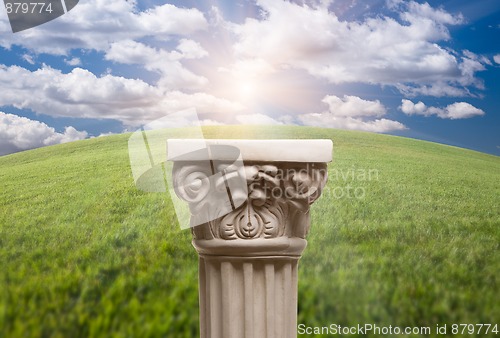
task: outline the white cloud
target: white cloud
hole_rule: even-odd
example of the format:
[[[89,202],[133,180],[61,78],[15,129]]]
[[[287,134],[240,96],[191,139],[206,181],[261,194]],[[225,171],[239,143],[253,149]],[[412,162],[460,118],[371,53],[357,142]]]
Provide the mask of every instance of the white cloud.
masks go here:
[[[225,123],[210,119],[204,119],[199,121],[199,125],[204,126],[220,126],[225,125]]]
[[[208,52],[197,42],[192,40],[186,39],[181,39],[178,44],[177,49],[181,52],[182,58],[189,59],[199,59],[208,56]]]
[[[124,40],[112,43],[110,47],[106,52],[105,59],[122,63],[127,64],[148,64],[151,60],[158,61],[155,59],[160,59],[164,56],[169,56],[169,54],[165,52],[160,52],[153,48],[141,43],[131,40]]]
[[[402,105],[400,106],[400,110],[404,112],[405,114],[410,115],[422,115],[427,116],[427,106],[422,102],[421,101],[416,104],[409,100],[403,99],[402,101]]]
[[[329,111],[334,115],[340,117],[360,117],[371,116],[380,117],[386,114],[386,110],[379,100],[372,101],[364,100],[356,96],[350,96],[346,95],[342,98],[332,95],[328,95],[321,101],[329,105]]]
[[[469,90],[465,88],[460,88],[449,84],[443,81],[439,80],[434,83],[429,85],[413,85],[397,84],[396,87],[404,96],[410,97],[414,97],[419,95],[428,96],[443,97],[448,96],[453,97],[466,96],[471,95]]]
[[[464,102],[457,102],[447,106],[445,109],[446,114],[445,117],[451,119],[463,119],[472,117],[485,115],[484,111],[475,107],[468,103]]]
[[[314,113],[299,115],[298,118],[303,125],[330,128],[367,131],[372,132],[377,132],[381,133],[398,130],[403,130],[408,129],[401,123],[396,121],[385,119],[379,119],[367,121],[358,118],[346,117],[337,117],[327,112],[325,113]]]
[[[189,89],[199,88],[207,84],[208,80],[201,76],[196,75],[184,67],[178,60],[187,59],[200,58],[206,56],[207,52],[196,42],[191,40],[182,39],[177,47],[177,50],[169,52],[153,48],[142,43],[131,40],[125,40],[118,42],[112,43],[105,55],[105,59],[126,64],[138,64],[151,71],[155,71],[162,74],[158,84],[165,88],[174,89],[190,88]]]
[[[23,54],[22,57],[22,59],[32,65],[36,64],[35,63],[33,56],[28,54]]]
[[[102,133],[97,136],[98,137],[105,137],[115,135],[117,134],[113,132],[108,132],[106,133]]]
[[[346,96],[342,99],[334,95],[330,95],[325,97],[322,101],[328,105],[328,111],[321,113],[316,113],[302,114],[297,116],[298,121],[303,125],[343,129],[360,130],[374,132],[385,132],[408,129],[402,123],[384,118],[377,119],[386,114],[386,109],[378,100],[374,101],[364,100],[358,97],[352,96]]]
[[[88,136],[87,132],[76,130],[73,126],[66,127],[64,133],[57,133],[54,128],[50,127],[44,123],[15,115],[0,112],[0,156],[19,151],[50,145],[69,142],[83,139]]]
[[[78,48],[105,51],[111,43],[128,39],[137,39],[150,36],[166,40],[172,35],[186,36],[196,31],[207,28],[208,24],[202,12],[196,9],[179,8],[170,4],[160,5],[148,10],[139,12],[133,1],[113,0],[89,0],[79,2],[78,7],[57,19],[36,28],[12,34],[8,21],[7,15],[0,16],[0,46],[8,48],[14,44],[24,47],[38,53],[47,53],[65,55],[72,49]]]
[[[20,109],[30,109],[38,113],[59,117],[99,118],[114,119],[121,121],[127,125],[134,126],[159,117],[188,108],[196,108],[200,114],[213,112],[220,113],[233,113],[245,108],[239,104],[204,93],[193,93],[187,94],[180,91],[168,91],[163,88],[150,85],[140,79],[128,79],[108,74],[98,77],[86,70],[79,68],[75,68],[69,73],[65,74],[58,70],[46,66],[33,72],[18,66],[5,67],[0,65],[0,106],[13,106]]]
[[[477,108],[468,103],[464,102],[457,102],[449,105],[444,108],[432,107],[428,107],[421,101],[416,104],[409,100],[403,99],[400,109],[404,113],[408,115],[419,115],[428,116],[435,115],[443,119],[464,119],[473,117],[477,116],[481,116],[485,114],[483,110]]]
[[[500,54],[498,54],[493,57],[494,61],[498,64],[500,64]]]
[[[81,61],[80,58],[76,57],[69,59],[64,59],[65,63],[71,66],[76,66],[81,65]]]
[[[482,83],[475,77],[475,73],[484,69],[484,58],[471,58],[471,54],[457,57],[456,52],[439,46],[438,42],[448,40],[450,36],[448,26],[463,23],[463,18],[459,15],[453,15],[442,9],[435,9],[426,3],[420,4],[414,1],[393,1],[391,8],[400,12],[400,21],[384,16],[373,17],[360,21],[340,21],[338,17],[323,6],[313,7],[285,1],[267,0],[258,0],[257,4],[262,8],[264,14],[260,20],[249,18],[243,24],[231,26],[238,39],[233,49],[240,58],[262,59],[277,69],[291,67],[305,70],[314,76],[326,79],[333,83],[357,82],[395,86],[406,94],[422,94],[438,96],[449,95],[469,95],[468,86],[482,89]]]
[[[488,65],[492,65],[491,61],[485,56],[481,55],[479,55],[468,50],[464,50],[463,53],[463,55],[469,59],[473,60],[478,61],[482,64]]]
[[[136,18],[139,24],[147,34],[171,34],[188,35],[201,29],[206,29],[208,24],[202,12],[194,8],[182,8],[169,4],[160,5],[139,14]],[[101,0],[100,1],[106,2],[110,0]]]
[[[398,9],[403,11],[407,8],[407,12],[402,12],[401,17],[404,21],[413,22],[424,19],[429,20],[433,23],[455,25],[463,23],[464,17],[460,14],[455,16],[440,8],[435,9],[426,2],[420,3],[413,1],[406,2],[402,1],[389,1],[389,7],[393,9]],[[441,34],[448,36],[448,31],[442,31]]]
[[[165,112],[175,112],[190,108],[196,108],[198,113],[202,115],[206,113],[210,113],[226,115],[236,113],[245,109],[245,107],[240,104],[224,99],[218,98],[209,94],[200,92],[191,94],[187,94],[179,91],[174,91],[170,92],[167,92],[160,103],[165,116]]]

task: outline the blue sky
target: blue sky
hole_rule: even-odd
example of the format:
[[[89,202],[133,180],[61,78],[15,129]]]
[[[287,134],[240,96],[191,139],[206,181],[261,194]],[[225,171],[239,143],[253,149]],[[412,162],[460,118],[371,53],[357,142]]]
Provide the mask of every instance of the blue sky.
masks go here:
[[[500,155],[500,2],[496,0],[384,1],[334,0],[289,1],[273,0],[241,1],[162,1],[86,0],[81,2],[68,13],[46,24],[13,34],[4,7],[0,11],[0,155],[42,146],[137,129],[141,125],[186,108],[196,108],[202,124],[287,124],[361,130],[405,136],[444,143]]]

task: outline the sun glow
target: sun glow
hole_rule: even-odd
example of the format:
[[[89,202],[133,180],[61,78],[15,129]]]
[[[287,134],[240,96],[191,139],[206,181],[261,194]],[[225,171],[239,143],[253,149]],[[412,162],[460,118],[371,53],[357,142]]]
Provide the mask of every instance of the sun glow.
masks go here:
[[[239,85],[238,86],[238,95],[240,100],[245,101],[253,99],[257,96],[257,92],[255,83],[248,81],[237,84]]]

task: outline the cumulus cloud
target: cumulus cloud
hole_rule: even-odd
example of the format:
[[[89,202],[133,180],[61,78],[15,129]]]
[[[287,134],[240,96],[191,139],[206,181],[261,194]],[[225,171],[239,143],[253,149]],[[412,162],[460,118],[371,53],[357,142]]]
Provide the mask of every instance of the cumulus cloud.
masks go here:
[[[74,57],[75,58],[67,59],[66,58],[65,63],[71,66],[76,66],[81,65],[81,61],[80,58]]]
[[[340,118],[327,113],[311,113],[309,114],[299,115],[299,119],[303,125],[340,129],[357,130],[382,133],[391,131],[407,129],[402,123],[387,119],[379,119],[371,121],[366,121],[349,117]]]
[[[35,63],[33,56],[28,54],[23,54],[22,57],[22,59],[32,65],[36,64]]]
[[[105,59],[125,64],[137,64],[142,66],[148,70],[157,72],[162,74],[158,84],[163,87],[172,89],[195,88],[200,88],[208,82],[206,78],[196,75],[184,67],[179,61],[183,59],[192,59],[201,58],[209,54],[196,42],[186,39],[181,39],[176,49],[170,52],[154,48],[132,40],[125,40],[113,43],[105,55]]]
[[[73,126],[66,127],[63,133],[56,132],[54,128],[50,127],[44,123],[15,115],[0,112],[0,156],[19,151],[50,145],[69,142],[83,139],[88,136],[87,132],[76,130]]]
[[[187,94],[176,90],[168,91],[163,88],[151,85],[139,79],[129,79],[108,74],[98,77],[87,70],[75,67],[70,73],[63,73],[59,70],[46,66],[33,72],[21,67],[15,66],[8,67],[0,65],[0,106],[10,105],[20,109],[30,109],[35,112],[57,117],[70,117],[115,119],[121,121],[127,125],[134,126],[159,117],[188,108],[196,108],[200,114],[212,112],[222,113],[235,112],[243,109],[242,105],[201,92]]]
[[[435,115],[443,119],[464,119],[473,117],[477,116],[481,116],[485,114],[483,110],[477,108],[468,103],[464,102],[457,102],[449,105],[443,108],[433,107],[427,107],[424,103],[420,101],[416,104],[409,100],[403,99],[400,108],[402,112],[408,115],[419,115],[428,116]]]
[[[181,39],[176,49],[179,51],[182,58],[187,59],[197,59],[202,58],[206,56],[208,56],[208,52],[197,42],[189,39]]]
[[[108,132],[106,133],[102,133],[97,136],[98,137],[105,137],[115,135],[117,134],[113,132]]]
[[[33,53],[45,53],[59,55],[69,55],[72,49],[103,51],[106,59],[125,64],[135,64],[161,75],[157,85],[166,89],[177,90],[188,89],[192,91],[206,85],[208,81],[205,77],[195,74],[182,65],[180,61],[206,57],[207,53],[198,42],[183,37],[208,28],[208,23],[202,12],[195,8],[183,8],[168,4],[159,5],[140,12],[135,1],[111,0],[91,0],[78,3],[78,8],[55,20],[33,29],[11,34],[6,17],[0,17],[0,47],[9,48],[13,45],[25,47]],[[144,38],[152,43],[178,40],[177,47],[170,52],[135,41]],[[73,66],[81,66],[81,60],[76,57],[64,59],[66,64]],[[24,59],[34,65],[32,57],[27,54]]]
[[[208,24],[202,12],[193,8],[180,8],[170,4],[160,5],[142,12],[137,9],[134,1],[112,0],[89,0],[79,3],[77,9],[71,11],[57,19],[36,28],[12,34],[6,16],[0,16],[0,46],[8,48],[15,44],[24,47],[38,53],[45,53],[65,55],[72,49],[84,49],[105,51],[111,43],[129,39],[138,39],[151,36],[167,40],[171,34],[185,36],[208,27]]]
[[[382,116],[386,114],[386,108],[381,104],[379,100],[372,101],[364,100],[356,96],[350,96],[346,95],[342,98],[332,95],[328,95],[321,101],[328,105],[330,112],[336,116],[341,117],[356,117],[373,116],[378,117]]]
[[[462,23],[464,19],[461,14],[454,16],[440,8],[435,9],[426,2],[420,3],[413,1],[406,2],[402,0],[389,0],[387,3],[389,8],[395,10],[401,10],[402,12],[400,15],[402,19],[408,22],[412,22],[420,20],[423,18],[430,20],[434,23],[456,25]],[[443,30],[441,33],[447,36],[448,32]]]
[[[333,83],[358,82],[374,84],[392,85],[407,95],[423,94],[437,96],[456,95],[470,95],[468,87],[481,88],[482,82],[475,77],[476,72],[484,70],[484,58],[472,58],[470,54],[462,54],[442,47],[437,43],[450,39],[448,26],[461,24],[464,18],[460,15],[453,15],[442,9],[436,9],[425,3],[421,4],[414,1],[390,1],[390,8],[400,13],[400,21],[386,16],[371,17],[361,21],[342,21],[324,6],[314,7],[285,1],[265,0],[258,0],[257,4],[262,8],[263,14],[260,20],[249,18],[243,24],[231,26],[238,39],[234,47],[236,54],[242,58],[261,58],[276,68],[291,67],[305,70],[314,76],[325,79]]]
[[[332,95],[328,95],[321,101],[328,105],[328,111],[320,113],[316,113],[302,114],[297,116],[298,121],[303,125],[323,127],[343,129],[360,130],[374,132],[385,132],[408,129],[402,123],[384,118],[379,118],[386,114],[386,109],[378,100],[374,101],[364,100],[355,96],[345,96],[342,98]]]
[[[404,99],[402,101],[402,105],[400,106],[400,110],[404,112],[405,114],[410,115],[422,115],[426,116],[427,114],[427,106],[422,102],[421,101],[415,104],[412,101]]]
[[[500,54],[498,54],[493,57],[494,61],[498,64],[500,64]]]

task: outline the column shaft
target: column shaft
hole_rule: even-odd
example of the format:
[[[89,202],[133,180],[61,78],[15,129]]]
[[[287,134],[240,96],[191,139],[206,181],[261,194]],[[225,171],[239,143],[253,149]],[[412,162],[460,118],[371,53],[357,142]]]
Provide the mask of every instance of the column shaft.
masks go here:
[[[200,329],[202,338],[285,338],[296,337],[297,285],[297,273],[298,257],[244,257],[210,256],[200,255],[199,260],[200,302]]]

